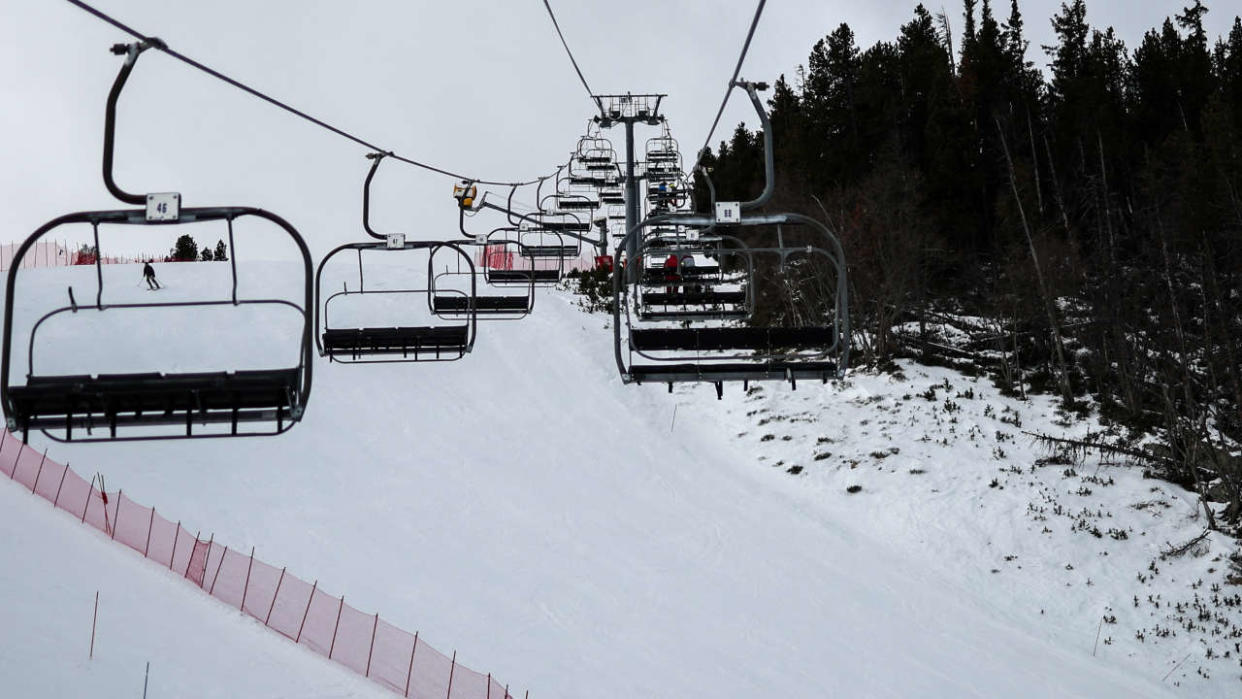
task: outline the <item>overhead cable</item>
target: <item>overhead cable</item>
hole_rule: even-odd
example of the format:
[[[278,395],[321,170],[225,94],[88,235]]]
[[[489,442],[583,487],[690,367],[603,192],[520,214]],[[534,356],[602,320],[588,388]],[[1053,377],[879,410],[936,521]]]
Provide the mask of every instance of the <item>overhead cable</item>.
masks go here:
[[[548,0],[542,0],[545,6],[556,31],[567,54],[582,84],[586,90],[589,97],[595,102],[594,93],[587,82],[568,45],[566,40]],[[596,102],[597,107],[600,105]]]
[[[730,97],[739,77],[743,63],[747,54],[766,2],[766,0],[759,0],[755,13],[733,73],[728,83],[724,97],[703,146],[698,152],[694,166],[690,168],[689,172],[693,173],[698,167],[707,151]]]
[[[549,178],[549,175],[522,182],[506,182],[478,179],[402,156],[324,121],[264,93],[176,51],[160,40],[143,34],[81,0],[66,0],[71,4],[83,10],[158,50],[196,69],[313,124],[374,151],[381,152],[398,161],[426,170],[451,177],[485,185],[508,186],[524,186],[537,183]]]

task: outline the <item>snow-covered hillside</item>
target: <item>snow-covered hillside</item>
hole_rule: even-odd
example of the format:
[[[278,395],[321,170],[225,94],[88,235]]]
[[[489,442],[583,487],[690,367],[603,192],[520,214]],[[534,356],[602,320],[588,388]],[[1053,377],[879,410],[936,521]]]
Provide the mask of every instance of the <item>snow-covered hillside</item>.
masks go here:
[[[284,436],[264,439],[93,445],[51,445],[51,454],[186,523],[321,585],[450,651],[467,666],[492,672],[534,697],[1116,696],[1235,696],[1238,689],[1237,606],[1213,605],[1224,621],[1202,620],[1190,602],[1238,595],[1223,586],[1228,542],[1208,536],[1202,554],[1160,560],[1160,549],[1201,532],[1189,494],[1128,469],[1091,463],[1036,465],[1044,456],[1020,430],[1083,434],[1090,424],[1056,415],[1051,401],[1004,399],[987,381],[906,365],[903,376],[858,374],[834,385],[729,387],[719,403],[710,387],[621,386],[604,317],[581,313],[571,295],[541,295],[536,313],[523,321],[482,324],[473,355],[452,364],[317,367],[306,420]],[[190,625],[171,636],[205,634],[204,608],[237,614],[121,551],[103,552],[96,566],[82,548],[109,542],[33,505],[6,507],[3,552],[10,561],[35,556],[36,566],[7,566],[0,585],[5,607],[60,613],[67,597],[84,610],[100,576],[133,580],[132,612],[168,606],[168,624]],[[372,689],[340,679],[342,671],[254,624],[229,621],[211,627],[212,638],[237,633],[237,648],[267,655],[254,689],[219,692],[268,695],[268,688],[339,681],[318,695],[365,696]],[[88,692],[90,672],[63,673],[63,664],[83,643],[78,623],[43,630],[42,647],[64,646],[65,654],[13,655],[40,627],[0,625],[0,655],[21,659],[5,668],[30,688],[57,686],[62,697]],[[133,319],[128,313],[111,330],[177,357],[232,331],[226,326]],[[51,350],[65,367],[91,360],[123,364],[109,343],[71,337],[67,328]],[[219,282],[226,265],[196,264],[161,270],[172,297]],[[36,270],[26,277],[35,296],[62,297],[67,283],[89,284],[90,270]],[[244,347],[259,354],[277,335],[260,331]],[[290,281],[288,268],[267,267],[268,280]],[[154,620],[134,643],[166,631]],[[14,484],[2,484],[6,503],[21,500]],[[324,675],[305,675],[307,663],[325,665]],[[161,665],[183,662],[169,651]],[[33,317],[19,298],[18,316]]]

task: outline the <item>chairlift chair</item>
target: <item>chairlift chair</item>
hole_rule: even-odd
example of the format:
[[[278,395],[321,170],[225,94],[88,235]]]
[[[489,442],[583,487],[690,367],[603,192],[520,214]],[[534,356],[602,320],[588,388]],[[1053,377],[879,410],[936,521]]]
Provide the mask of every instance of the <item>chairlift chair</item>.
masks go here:
[[[652,238],[640,248],[640,256],[652,265],[645,269],[642,283],[634,288],[634,306],[640,319],[646,321],[675,321],[742,320],[750,317],[754,308],[754,270],[752,257],[738,239],[730,237],[717,237],[667,245],[667,234],[661,238]],[[711,265],[694,262],[696,255],[715,262]],[[676,257],[678,261],[675,267],[669,269],[666,260]],[[736,268],[727,272],[725,266]],[[726,242],[736,247],[725,247]]]
[[[563,239],[555,231],[540,228],[537,233],[541,239],[547,236],[555,236],[557,254],[532,252],[523,240],[523,236],[529,236],[528,232],[500,229],[489,234],[485,241],[485,256],[482,266],[484,279],[488,284],[496,286],[549,286],[560,282],[564,275],[565,257],[559,253],[565,249]],[[536,242],[532,247],[550,249],[551,245],[545,246]]]
[[[844,254],[839,241],[820,221],[798,214],[746,214],[770,200],[774,178],[771,126],[756,92],[763,85],[741,82],[734,84],[745,88],[760,118],[765,148],[765,190],[751,202],[712,202],[716,216],[683,212],[652,215],[626,232],[615,251],[618,260],[627,255],[641,260],[651,254],[640,243],[648,229],[675,227],[701,227],[722,239],[736,241],[728,253],[745,259],[751,285],[760,280],[759,270],[776,269],[777,281],[786,280],[794,270],[827,271],[831,283],[824,284],[824,306],[806,310],[803,322],[797,325],[766,324],[730,325],[717,319],[704,320],[682,317],[680,327],[644,321],[642,299],[651,308],[651,287],[659,284],[638,265],[614,276],[614,354],[624,383],[662,382],[671,389],[676,382],[708,382],[714,384],[719,398],[725,381],[785,380],[795,387],[799,379],[817,379],[824,381],[841,375],[848,365],[849,349],[848,289]],[[755,231],[760,225],[774,229],[775,241],[765,246],[746,245],[731,232],[745,227]],[[787,242],[784,229],[798,227],[805,234],[798,243]],[[725,259],[719,259],[720,274],[725,274]],[[790,294],[800,294],[796,286]]]
[[[372,181],[386,153],[373,153],[366,156],[373,161],[364,182],[362,219],[364,230],[372,240],[343,244],[329,252],[320,262],[315,277],[316,344],[320,354],[333,362],[360,364],[406,362],[451,361],[463,358],[472,349],[476,333],[477,286],[475,282],[473,262],[468,254],[455,243],[442,241],[409,241],[403,233],[381,234],[372,229],[369,216]],[[394,299],[416,299],[397,306],[394,323],[381,325],[356,323],[333,327],[329,314],[334,302],[338,305],[348,302],[375,305]],[[395,267],[399,271],[418,270],[419,254],[426,256],[425,282],[393,288],[377,284],[367,278],[368,260],[385,259],[401,256],[407,261]],[[433,263],[438,252],[450,252],[469,272],[469,285],[464,289],[434,286]],[[343,281],[341,290],[324,295],[323,276],[334,257],[351,253],[356,255],[357,276],[355,288],[350,288],[349,281]],[[471,183],[455,186],[455,196],[474,198],[478,191]],[[437,311],[453,305],[464,308],[464,312],[452,318],[443,317]],[[417,322],[424,304],[430,319]],[[443,323],[436,320],[455,320],[460,322]],[[375,264],[371,269],[383,269]]]
[[[7,278],[2,361],[0,365],[0,399],[9,429],[27,436],[32,428],[59,442],[84,441],[92,442],[272,435],[286,432],[303,417],[311,390],[312,365],[310,309],[313,303],[311,257],[305,241],[291,224],[275,214],[250,206],[182,207],[180,194],[131,194],[119,188],[112,176],[117,101],[140,54],[149,48],[164,46],[157,38],[133,44],[112,46],[113,53],[126,57],[107,98],[103,155],[103,179],[108,191],[123,202],[145,208],[73,213],[59,217],[36,229],[15,252]],[[108,374],[38,374],[34,342],[43,323],[54,317],[74,318],[94,314],[111,318],[118,312],[143,309],[240,308],[258,306],[289,308],[301,316],[301,331],[285,338],[298,359],[293,364],[276,367],[231,367],[222,371],[184,372],[169,370],[177,365],[175,358],[145,371]],[[228,233],[232,290],[230,298],[218,300],[105,304],[99,229],[114,226],[172,226],[213,221],[225,222]],[[70,286],[68,304],[46,313],[31,327],[25,383],[15,383],[12,376],[14,327],[14,309],[18,304],[16,282],[23,259],[38,241],[64,225],[90,224],[94,237],[98,288],[94,304],[79,304]],[[300,254],[303,275],[302,298],[248,298],[238,294],[233,223],[249,218],[267,220],[288,236]]]
[[[437,241],[408,241],[397,233],[384,242],[370,241],[344,244],[336,248],[323,258],[316,274],[315,293],[320,300],[316,307],[318,333],[317,344],[320,354],[335,362],[348,363],[380,363],[458,360],[471,351],[475,339],[477,298],[471,257],[454,243]],[[333,326],[330,317],[331,305],[347,300],[377,299],[381,297],[423,298],[432,317],[443,318],[437,311],[453,305],[465,310],[455,317],[461,322],[413,324]],[[425,251],[427,258],[426,287],[408,288],[367,287],[365,252],[378,255],[408,254],[414,251]],[[434,287],[432,267],[436,252],[449,251],[455,254],[469,270],[470,284],[467,290]],[[351,252],[357,255],[357,287],[351,289],[347,282],[340,291],[333,292],[325,298],[321,287],[324,270],[335,256]],[[421,303],[417,300],[401,305],[401,320],[414,317]],[[414,265],[403,265],[407,270]]]
[[[471,304],[471,297],[444,291],[468,284],[474,284],[478,274],[478,266],[473,264],[463,265],[461,256],[454,255],[451,262],[440,266],[435,256],[442,248],[433,251],[428,260],[431,282],[432,312],[439,317],[452,320],[468,320],[472,315],[479,320],[515,320],[525,317],[533,310],[535,299],[535,283],[532,277],[526,285],[505,284],[500,287],[485,283],[482,289],[477,288]],[[480,265],[486,269],[489,255],[505,254],[505,245],[489,247],[485,242],[480,248]],[[486,290],[495,288],[519,288],[523,293],[491,293]]]

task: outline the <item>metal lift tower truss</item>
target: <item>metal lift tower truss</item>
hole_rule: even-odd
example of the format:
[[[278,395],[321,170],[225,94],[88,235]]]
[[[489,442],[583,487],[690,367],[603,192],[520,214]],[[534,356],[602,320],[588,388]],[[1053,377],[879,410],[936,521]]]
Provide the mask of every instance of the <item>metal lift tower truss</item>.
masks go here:
[[[633,230],[640,220],[639,212],[638,179],[635,174],[634,124],[639,123],[654,126],[663,125],[664,117],[658,112],[665,94],[627,94],[613,95],[592,95],[600,110],[600,115],[594,118],[601,128],[610,128],[618,124],[624,124],[626,137],[625,210],[626,231]],[[631,236],[626,251],[627,259],[632,260],[636,258],[638,250],[637,236]],[[628,264],[629,275],[637,275],[639,266],[634,264]]]

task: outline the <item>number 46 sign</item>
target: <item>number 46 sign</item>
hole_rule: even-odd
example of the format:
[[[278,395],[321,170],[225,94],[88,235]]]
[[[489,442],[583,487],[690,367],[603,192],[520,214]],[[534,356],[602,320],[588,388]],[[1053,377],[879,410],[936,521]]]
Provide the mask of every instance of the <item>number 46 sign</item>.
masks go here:
[[[152,193],[146,195],[146,220],[151,222],[174,221],[179,220],[180,198],[180,193]]]

